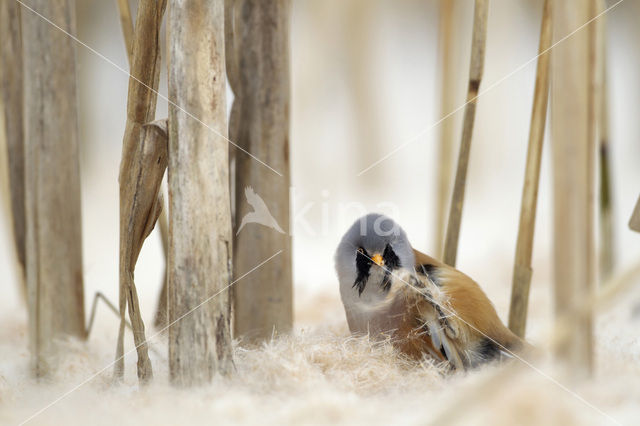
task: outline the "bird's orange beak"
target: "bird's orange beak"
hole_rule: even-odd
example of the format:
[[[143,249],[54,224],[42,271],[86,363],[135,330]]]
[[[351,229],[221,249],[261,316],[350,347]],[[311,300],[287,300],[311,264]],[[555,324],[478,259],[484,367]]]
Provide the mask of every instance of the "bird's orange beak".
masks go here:
[[[372,257],[372,261],[378,265],[379,266],[383,266],[384,264],[384,262],[383,257],[379,254],[374,254]]]

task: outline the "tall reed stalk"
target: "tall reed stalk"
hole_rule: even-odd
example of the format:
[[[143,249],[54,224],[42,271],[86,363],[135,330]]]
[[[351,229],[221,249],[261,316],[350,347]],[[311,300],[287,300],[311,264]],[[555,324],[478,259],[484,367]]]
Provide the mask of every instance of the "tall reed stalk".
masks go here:
[[[590,25],[554,47],[552,55],[552,98],[551,106],[554,185],[554,230],[553,234],[554,274],[554,306],[558,327],[566,311],[578,311],[578,307],[591,297],[594,290],[595,262],[594,229],[594,186],[595,136],[593,117],[594,90],[593,81],[595,69],[592,54],[595,47],[594,26]],[[554,351],[559,360],[563,361],[572,375],[577,377],[589,375],[593,365],[593,321],[590,313],[581,313],[572,318],[571,331],[566,338],[555,345]],[[554,2],[553,15],[553,26],[554,40],[559,40],[590,19],[595,10],[594,1],[584,2]]]
[[[509,328],[517,335],[521,337],[525,335],[529,295],[532,272],[531,264],[537,204],[537,199],[544,134],[547,111],[549,88],[549,64],[551,55],[548,51],[552,40],[552,7],[551,0],[545,0],[544,4],[538,52],[539,52],[530,129],[524,182],[521,205],[519,226],[513,275],[511,299],[509,318]]]
[[[466,178],[470,153],[478,94],[482,78],[484,65],[487,25],[488,0],[476,0],[474,8],[473,34],[468,89],[463,124],[463,129],[451,202],[445,242],[443,259],[445,263],[455,266],[456,262],[466,182]]]

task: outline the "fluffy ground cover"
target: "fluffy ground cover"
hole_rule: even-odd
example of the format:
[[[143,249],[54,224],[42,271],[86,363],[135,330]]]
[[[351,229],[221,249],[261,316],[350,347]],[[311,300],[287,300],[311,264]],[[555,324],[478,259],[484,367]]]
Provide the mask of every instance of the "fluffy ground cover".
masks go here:
[[[155,370],[155,380],[150,386],[139,388],[135,373],[135,351],[127,356],[125,383],[111,384],[111,364],[115,345],[116,321],[107,310],[100,311],[97,328],[87,342],[61,341],[66,355],[57,373],[48,381],[39,383],[29,376],[25,317],[21,309],[4,309],[1,314],[0,343],[0,424],[18,424],[28,419],[28,424],[58,425],[91,424],[286,424],[505,424],[633,424],[640,414],[640,342],[630,326],[639,322],[632,301],[638,297],[630,297],[600,315],[597,324],[597,373],[593,379],[571,382],[558,367],[544,359],[536,360],[533,367],[516,360],[506,365],[491,365],[465,374],[449,374],[444,366],[425,361],[418,363],[402,358],[388,342],[374,343],[366,337],[355,338],[348,335],[338,299],[328,293],[298,296],[298,328],[290,335],[274,336],[269,342],[253,347],[235,341],[235,373],[230,377],[216,379],[212,385],[194,389],[175,389],[168,384],[165,336],[161,334],[151,339],[151,355]]]

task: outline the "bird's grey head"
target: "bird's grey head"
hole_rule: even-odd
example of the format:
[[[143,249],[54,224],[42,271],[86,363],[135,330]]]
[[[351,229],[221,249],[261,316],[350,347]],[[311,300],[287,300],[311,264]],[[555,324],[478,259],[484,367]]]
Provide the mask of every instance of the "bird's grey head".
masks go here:
[[[348,230],[343,237],[336,251],[335,258],[336,269],[341,286],[347,284],[353,287],[361,295],[367,285],[379,286],[385,291],[389,289],[391,281],[391,273],[400,268],[412,268],[414,263],[414,254],[405,232],[399,225],[390,218],[380,214],[372,213],[358,219]],[[371,282],[373,276],[377,277],[375,282]],[[380,271],[373,270],[378,267]]]

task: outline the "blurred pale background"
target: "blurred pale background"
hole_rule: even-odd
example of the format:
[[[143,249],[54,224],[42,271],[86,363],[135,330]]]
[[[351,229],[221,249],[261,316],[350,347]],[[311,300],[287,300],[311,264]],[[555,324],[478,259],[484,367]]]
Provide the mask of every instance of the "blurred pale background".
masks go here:
[[[435,252],[435,181],[439,127],[433,125],[440,119],[438,45],[438,1],[294,0],[292,7],[291,46],[292,103],[291,108],[291,153],[294,202],[292,218],[302,211],[311,228],[294,221],[294,276],[297,301],[323,295],[334,321],[343,321],[333,267],[333,252],[343,232],[361,212],[355,205],[393,215],[407,231],[415,247],[430,252]],[[488,292],[502,318],[506,318],[515,245],[536,65],[534,60],[479,98],[457,266],[476,279]],[[128,76],[83,46],[77,45],[80,112],[85,298],[87,309],[95,291],[100,291],[117,301],[118,211],[118,172],[125,115]],[[627,0],[608,13],[608,57],[617,270],[640,258],[640,235],[630,232],[626,225],[640,190],[640,89],[638,56],[640,1]],[[491,0],[483,90],[535,57],[537,51],[542,1]],[[534,255],[530,329],[534,336],[548,320],[550,312],[552,182],[549,158],[549,139],[545,141]],[[123,69],[128,69],[115,1],[78,0],[78,38]],[[161,282],[163,263],[158,234],[153,232],[143,249],[135,274],[145,320],[151,323]],[[22,311],[8,217],[4,208],[0,231],[1,310]],[[464,102],[467,75],[473,1],[459,0],[456,7],[458,48],[454,53],[458,65],[456,106]],[[358,177],[360,171],[415,136],[420,137],[374,168]],[[456,153],[463,110],[449,117],[456,124]],[[157,117],[167,116],[167,102],[159,98]],[[113,321],[114,334],[117,321],[104,313],[103,322]],[[161,75],[161,92],[166,95],[166,82]]]

